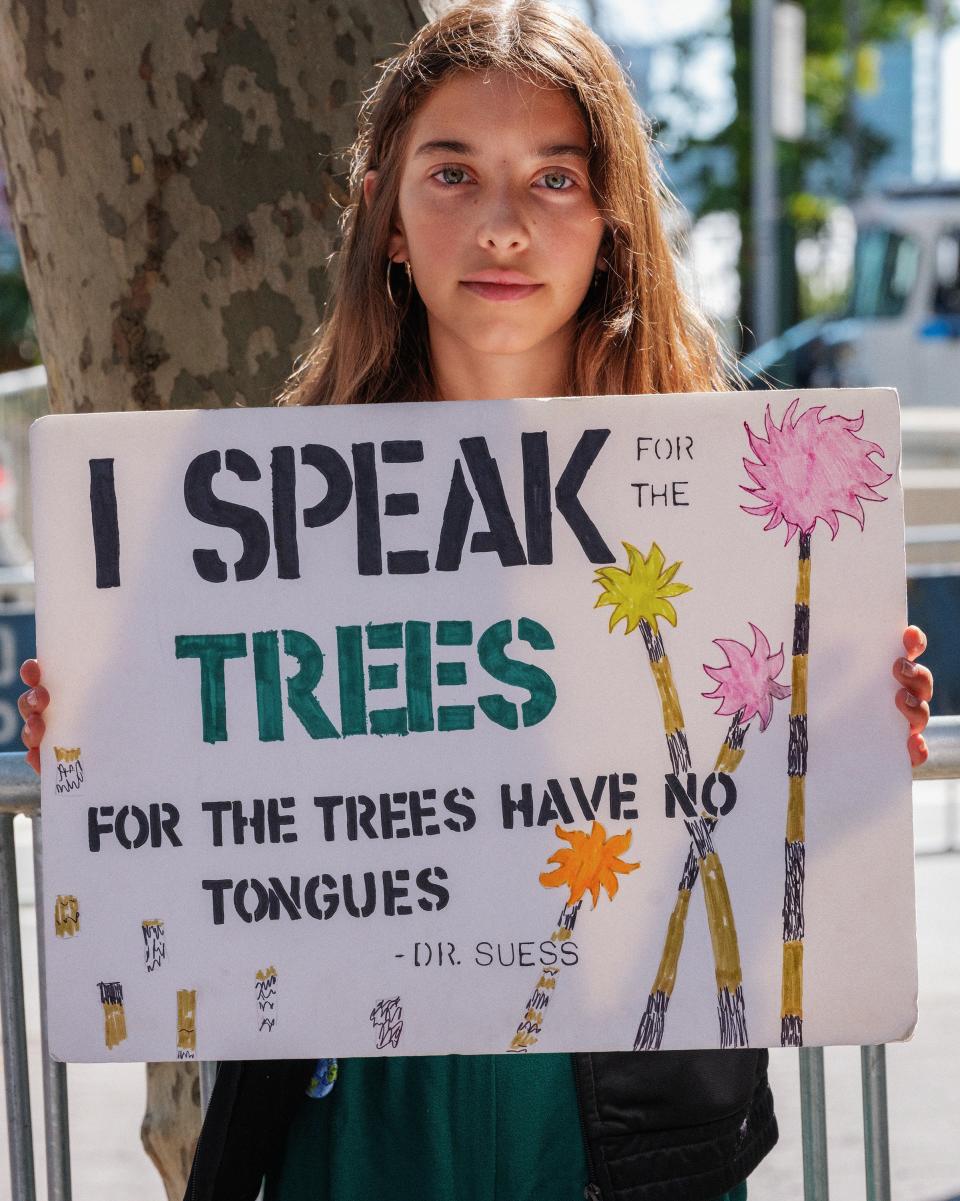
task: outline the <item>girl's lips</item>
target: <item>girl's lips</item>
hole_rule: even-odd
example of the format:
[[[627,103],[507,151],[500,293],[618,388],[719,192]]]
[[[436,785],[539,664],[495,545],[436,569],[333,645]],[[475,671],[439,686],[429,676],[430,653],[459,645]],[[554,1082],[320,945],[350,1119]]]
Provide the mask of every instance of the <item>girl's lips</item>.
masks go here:
[[[529,285],[505,284],[494,284],[475,281],[461,281],[463,286],[472,292],[486,299],[496,301],[513,301],[523,299],[538,290],[543,285],[538,283]]]

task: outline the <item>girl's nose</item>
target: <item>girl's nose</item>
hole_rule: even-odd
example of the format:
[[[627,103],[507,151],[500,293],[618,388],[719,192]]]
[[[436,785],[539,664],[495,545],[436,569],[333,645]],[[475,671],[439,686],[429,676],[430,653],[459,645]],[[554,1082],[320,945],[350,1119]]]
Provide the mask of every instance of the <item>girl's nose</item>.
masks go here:
[[[524,250],[529,245],[529,232],[522,205],[518,202],[517,198],[503,189],[489,197],[482,214],[477,231],[479,244],[486,249],[506,251]]]

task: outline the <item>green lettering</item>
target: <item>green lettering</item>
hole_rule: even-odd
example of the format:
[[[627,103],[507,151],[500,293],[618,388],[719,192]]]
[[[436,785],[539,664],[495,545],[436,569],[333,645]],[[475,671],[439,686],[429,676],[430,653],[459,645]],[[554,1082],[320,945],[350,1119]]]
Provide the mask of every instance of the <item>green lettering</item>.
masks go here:
[[[343,737],[367,733],[366,709],[364,683],[362,631],[360,626],[337,627],[337,637],[341,724]]]
[[[300,665],[298,672],[287,679],[287,704],[313,739],[338,738],[339,734],[316,699],[315,689],[323,673],[324,656],[318,644],[306,634],[296,630],[283,630],[283,643],[285,653],[297,659]]]
[[[439,706],[437,712],[437,727],[439,731],[444,732],[463,730],[469,730],[474,728],[474,705],[451,705],[449,706]]]
[[[200,661],[200,693],[203,740],[210,743],[227,740],[227,735],[224,663],[226,659],[247,657],[245,633],[232,634],[187,635],[175,636],[175,653],[177,659],[196,658]]]
[[[255,675],[259,738],[263,742],[282,741],[284,737],[279,661],[279,647],[277,630],[253,632],[252,640]]]
[[[409,729],[416,732],[432,731],[434,727],[431,673],[431,628],[429,623],[410,621],[405,624],[404,636],[405,656],[406,706]]]
[[[512,659],[505,655],[504,649],[512,640],[512,628],[510,620],[503,620],[488,628],[481,636],[477,644],[478,657],[482,667],[499,682],[524,689],[530,694],[520,707],[524,727],[536,725],[547,716],[556,702],[556,687],[551,677],[540,668],[532,664]],[[517,705],[498,694],[478,697],[478,704],[490,720],[508,729],[517,729],[519,724]],[[554,642],[548,631],[538,623],[528,618],[518,620],[518,637],[536,650],[554,650]]]

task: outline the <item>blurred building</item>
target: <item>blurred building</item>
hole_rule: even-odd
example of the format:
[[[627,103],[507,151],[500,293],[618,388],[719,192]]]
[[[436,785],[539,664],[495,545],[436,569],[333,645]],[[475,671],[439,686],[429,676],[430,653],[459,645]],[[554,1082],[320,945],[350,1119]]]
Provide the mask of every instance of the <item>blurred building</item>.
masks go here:
[[[653,122],[659,151],[670,187],[687,210],[695,212],[701,208],[706,188],[712,178],[732,182],[735,168],[732,154],[724,147],[697,147],[680,154],[675,152],[680,135],[686,136],[691,130],[701,137],[710,137],[733,113],[732,89],[724,86],[722,63],[699,63],[698,59],[711,57],[706,51],[684,69],[680,67],[675,43],[668,39],[652,44],[612,43],[612,48],[631,79],[639,105]],[[700,93],[695,99],[708,109],[705,117],[692,117],[684,110],[686,102],[677,95],[680,73],[699,76],[706,95]]]
[[[915,161],[919,153],[923,157],[931,125],[923,79],[931,68],[927,46],[906,35],[891,43],[864,48],[858,62],[854,115],[857,125],[883,145],[882,153],[866,168],[861,190],[872,193],[892,184],[903,184],[916,177]],[[695,147],[680,155],[673,154],[674,139],[669,132],[671,119],[682,105],[674,91],[676,83],[675,46],[667,40],[652,44],[626,44],[614,47],[633,82],[640,105],[656,122],[666,117],[669,131],[660,146],[670,183],[686,208],[698,211],[709,179],[732,180],[734,165],[731,153],[722,147]],[[811,170],[806,186],[815,193],[845,198],[850,164],[818,163]],[[728,119],[727,97],[711,115],[714,127]]]
[[[855,97],[854,111],[858,124],[886,139],[887,148],[866,173],[863,191],[874,192],[892,184],[902,184],[913,178],[915,149],[915,45],[913,40],[905,37],[895,42],[870,48],[859,80],[860,88]]]

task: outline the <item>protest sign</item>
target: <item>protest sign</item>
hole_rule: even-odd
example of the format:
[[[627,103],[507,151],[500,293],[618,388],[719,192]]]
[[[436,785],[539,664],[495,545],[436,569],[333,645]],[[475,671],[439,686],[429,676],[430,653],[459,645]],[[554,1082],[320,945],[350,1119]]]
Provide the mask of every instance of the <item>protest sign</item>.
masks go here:
[[[910,771],[891,669],[906,619],[897,395],[878,390],[508,401],[43,418],[33,429],[39,652],[52,699],[43,750],[44,892],[50,1049],[60,1058],[144,1060],[679,1048],[881,1042],[907,1036],[914,1025],[916,985]]]

